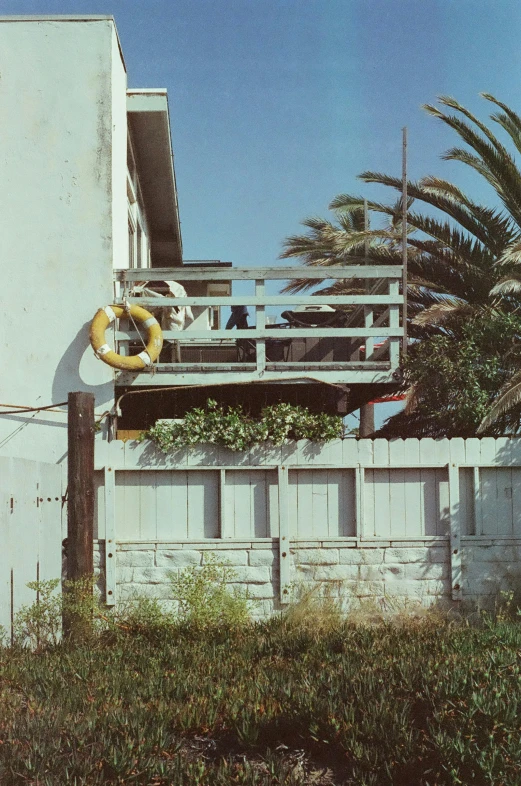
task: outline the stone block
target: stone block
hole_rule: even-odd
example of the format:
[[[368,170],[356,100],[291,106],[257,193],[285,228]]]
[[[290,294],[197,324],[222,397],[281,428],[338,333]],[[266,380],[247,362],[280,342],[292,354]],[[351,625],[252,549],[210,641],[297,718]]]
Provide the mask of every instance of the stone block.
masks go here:
[[[378,581],[383,579],[403,577],[405,574],[404,565],[399,565],[384,564],[378,565],[361,565],[359,569],[359,576],[361,581]]]
[[[203,557],[199,551],[188,550],[182,549],[184,550],[176,550],[172,551],[168,550],[158,550],[156,553],[156,565],[159,567],[169,567],[173,568],[182,567],[186,567],[194,565],[200,565]]]
[[[316,581],[342,581],[348,580],[357,581],[359,577],[359,566],[355,565],[322,565],[315,568],[313,579]]]
[[[423,562],[428,559],[428,551],[424,548],[390,548],[385,550],[384,562],[389,563],[406,563]]]
[[[422,582],[421,581],[423,589],[429,596],[450,597],[451,593],[451,583],[449,579],[439,580],[430,579],[426,581]]]
[[[509,571],[509,567],[507,563],[502,563],[496,564],[485,562],[478,562],[463,563],[462,568],[462,572],[466,579],[479,581],[483,579],[494,580],[500,580],[508,575]]]
[[[169,586],[164,584],[118,584],[117,589],[116,596],[118,600],[134,600],[140,597],[156,599],[172,600],[171,590]]]
[[[254,567],[265,566],[271,567],[274,563],[276,559],[276,553],[272,550],[256,550],[249,553],[249,565]]]
[[[477,545],[467,546],[465,550],[469,551],[469,560],[485,562],[512,562],[520,557],[519,550],[513,545]]]
[[[255,567],[249,566],[239,566],[234,569],[233,582],[259,584],[269,583],[270,579],[270,572],[268,567],[264,566],[259,566]]]
[[[426,589],[423,586],[424,582],[405,579],[390,579],[385,581],[385,595],[389,597],[420,598],[426,593]]]
[[[491,596],[496,595],[503,589],[507,589],[508,587],[504,581],[495,577],[484,577],[480,579],[471,579],[465,581],[464,590],[467,594],[479,596]]]
[[[368,549],[364,548],[357,548],[355,549],[341,549],[339,553],[339,560],[340,564],[351,565],[370,565],[381,564],[384,559],[384,548],[372,548]]]
[[[514,581],[516,580],[521,581],[521,561],[513,561],[515,562],[505,564],[505,570],[506,574],[510,579]]]
[[[443,547],[432,547],[428,549],[428,558],[429,562],[434,563],[442,563],[450,561],[450,557],[449,544]]]
[[[264,599],[272,599],[279,590],[275,589],[271,582],[264,584],[251,584],[247,585],[236,583],[227,585],[231,590],[236,589],[248,594],[249,598],[253,600]]]
[[[116,570],[116,581],[123,584],[126,583],[132,583],[134,579],[134,569],[130,567],[120,567],[118,566]]]
[[[293,580],[299,581],[312,581],[314,576],[315,566],[311,565],[294,565],[290,567],[290,574]]]
[[[449,578],[449,565],[442,563],[432,563],[410,563],[405,565],[405,574],[406,578],[411,579],[420,580],[419,581],[432,579],[435,580],[441,580]]]
[[[329,548],[327,549],[294,549],[294,562],[301,564],[324,565],[334,565],[339,563],[339,553],[338,549]]]
[[[161,568],[154,567],[150,568],[133,568],[133,582],[139,584],[170,584],[173,571],[169,568]]]
[[[248,564],[248,550],[231,549],[224,551],[220,550],[216,556],[219,561],[232,566],[240,566]],[[208,560],[208,556],[206,553],[202,564]]]
[[[275,605],[273,600],[258,600],[252,605],[251,615],[253,619],[264,619],[268,618],[272,615],[274,611]]]
[[[384,595],[384,580],[379,581],[361,581],[354,583],[354,587],[350,587],[348,584],[344,585],[353,595],[360,598],[375,597],[380,597]]]
[[[116,563],[118,567],[154,567],[154,558],[155,554],[154,550],[141,551],[120,551],[116,552]]]
[[[294,587],[291,591],[291,596],[292,602],[297,602],[305,599],[311,596],[319,596],[321,591],[321,585],[312,580],[301,580],[296,582]],[[278,594],[278,587],[277,592]]]

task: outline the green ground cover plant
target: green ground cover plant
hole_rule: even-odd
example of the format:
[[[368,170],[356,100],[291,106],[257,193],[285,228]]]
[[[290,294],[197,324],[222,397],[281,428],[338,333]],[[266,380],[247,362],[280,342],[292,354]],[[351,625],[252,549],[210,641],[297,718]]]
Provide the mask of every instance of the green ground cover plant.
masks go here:
[[[518,786],[521,761],[521,625],[501,615],[496,621],[486,617],[475,627],[434,616],[367,626],[340,619],[327,626],[304,625],[297,615],[265,622],[202,627],[164,615],[155,607],[149,627],[141,613],[119,618],[119,623],[78,646],[64,640],[35,651],[19,646],[0,649],[0,782],[3,786],[76,784],[145,784],[155,786],[170,784],[262,784],[385,786],[467,784]]]

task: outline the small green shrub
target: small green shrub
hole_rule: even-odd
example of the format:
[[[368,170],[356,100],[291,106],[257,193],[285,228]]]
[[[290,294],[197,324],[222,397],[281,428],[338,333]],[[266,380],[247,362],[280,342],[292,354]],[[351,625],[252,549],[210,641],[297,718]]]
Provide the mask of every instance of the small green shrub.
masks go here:
[[[27,587],[37,593],[37,600],[32,604],[22,606],[19,611],[15,614],[13,624],[13,637],[16,644],[37,649],[43,646],[56,645],[61,638],[62,628],[62,595],[58,588],[60,584],[60,578],[43,581],[35,581],[27,583]]]
[[[214,555],[210,555],[201,567],[191,566],[183,570],[177,575],[172,575],[171,582],[173,597],[179,604],[178,620],[197,629],[206,629],[218,627],[237,627],[246,624],[250,616],[248,592],[240,588],[228,586],[236,579],[236,573],[228,563],[221,561]]]
[[[167,611],[163,608],[159,600],[140,596],[138,591],[124,603],[119,602],[117,607],[109,615],[111,632],[129,634],[133,636],[140,635],[153,639],[162,634],[171,631],[177,624],[177,620],[174,614]]]
[[[36,600],[31,604],[22,606],[15,615],[13,623],[13,633],[14,643],[19,646],[26,646],[37,650],[58,644],[62,637],[64,621],[72,633],[78,634],[83,639],[94,635],[108,626],[110,622],[94,591],[95,578],[88,577],[73,581],[63,581],[63,592],[59,589],[60,579],[42,580],[27,583],[27,587],[36,592]]]
[[[198,444],[215,444],[237,451],[247,450],[254,445],[268,441],[275,445],[280,445],[289,439],[307,439],[317,442],[325,442],[344,437],[344,429],[342,418],[321,413],[316,414],[303,407],[282,403],[264,408],[259,419],[250,418],[240,406],[234,407],[224,407],[210,398],[204,408],[195,408],[186,413],[183,422],[159,421],[143,435],[143,439],[147,437],[153,440],[164,453],[177,449]]]

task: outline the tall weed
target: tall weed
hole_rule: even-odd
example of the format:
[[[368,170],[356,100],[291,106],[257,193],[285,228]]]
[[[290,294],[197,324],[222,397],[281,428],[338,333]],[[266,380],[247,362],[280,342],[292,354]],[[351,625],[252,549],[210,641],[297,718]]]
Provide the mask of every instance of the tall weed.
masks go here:
[[[226,628],[244,626],[250,619],[250,605],[247,590],[237,587],[230,588],[230,584],[236,579],[236,573],[231,566],[214,555],[209,555],[201,566],[191,566],[184,569],[178,574],[172,574],[171,579],[172,596],[178,603],[178,617],[181,622],[194,628],[202,630],[221,626]]]

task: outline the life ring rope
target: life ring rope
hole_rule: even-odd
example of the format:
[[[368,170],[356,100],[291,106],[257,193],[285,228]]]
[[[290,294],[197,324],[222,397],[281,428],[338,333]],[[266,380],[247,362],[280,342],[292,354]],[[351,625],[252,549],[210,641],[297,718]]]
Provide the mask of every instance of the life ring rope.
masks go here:
[[[157,320],[150,312],[138,305],[132,305],[126,309],[117,305],[110,305],[98,310],[91,324],[89,336],[91,345],[97,357],[104,362],[114,368],[122,370],[139,371],[153,364],[160,354],[163,344],[163,338],[161,328]],[[147,331],[147,343],[144,351],[132,356],[124,356],[115,352],[106,341],[105,334],[106,328],[117,319],[122,318],[128,315],[132,320],[141,324]]]

